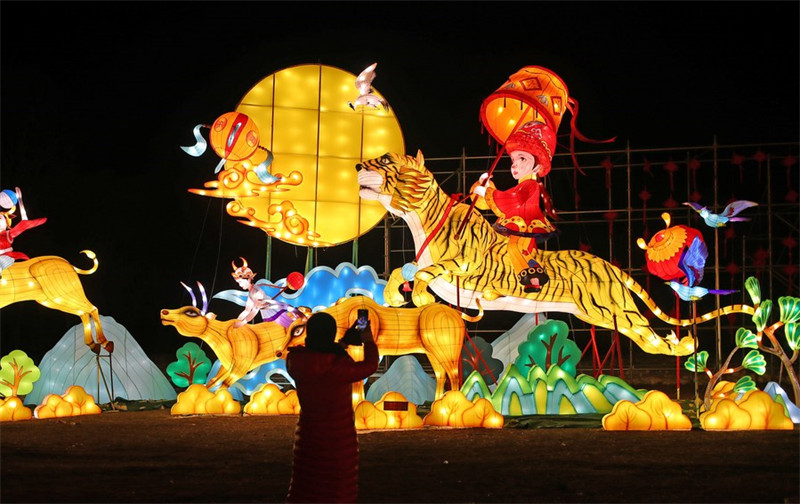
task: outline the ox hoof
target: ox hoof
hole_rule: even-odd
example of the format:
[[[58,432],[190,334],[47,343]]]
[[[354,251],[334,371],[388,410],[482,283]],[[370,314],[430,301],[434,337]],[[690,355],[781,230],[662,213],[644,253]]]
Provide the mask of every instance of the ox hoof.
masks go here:
[[[108,341],[104,346],[104,347],[110,355],[114,350],[114,342],[112,341]]]
[[[91,351],[94,353],[99,355],[101,350],[101,346],[98,343],[94,342],[89,345]]]

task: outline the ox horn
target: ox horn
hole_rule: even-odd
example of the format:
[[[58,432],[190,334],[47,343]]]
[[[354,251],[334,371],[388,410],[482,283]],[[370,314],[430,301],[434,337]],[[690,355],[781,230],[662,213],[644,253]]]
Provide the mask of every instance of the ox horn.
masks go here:
[[[206,293],[204,287],[198,280],[197,284],[202,297],[203,302],[203,306],[200,312],[204,315],[207,313],[208,301]],[[197,308],[197,300],[192,288],[182,282],[180,282],[183,287],[188,291],[192,299],[192,305]]]

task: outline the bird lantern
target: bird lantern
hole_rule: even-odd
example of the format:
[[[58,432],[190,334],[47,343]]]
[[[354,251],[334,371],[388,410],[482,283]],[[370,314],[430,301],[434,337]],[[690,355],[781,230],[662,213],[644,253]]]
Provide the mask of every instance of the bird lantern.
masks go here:
[[[267,148],[259,144],[260,138],[258,127],[252,119],[243,113],[235,112],[227,112],[217,118],[212,125],[199,124],[194,127],[193,132],[197,144],[190,146],[181,146],[182,150],[191,156],[198,157],[204,154],[208,144],[199,132],[203,128],[210,129],[209,139],[213,150],[221,158],[214,172],[219,173],[224,167],[233,171],[251,169],[262,184],[271,184],[278,181],[280,177],[274,177],[267,172],[274,156]],[[239,182],[233,184],[233,188],[243,181],[244,177],[231,176],[230,173],[223,173],[218,181],[224,186],[231,189],[231,182]],[[207,187],[218,186],[219,184],[211,182]],[[206,195],[205,191],[200,190],[195,192]]]

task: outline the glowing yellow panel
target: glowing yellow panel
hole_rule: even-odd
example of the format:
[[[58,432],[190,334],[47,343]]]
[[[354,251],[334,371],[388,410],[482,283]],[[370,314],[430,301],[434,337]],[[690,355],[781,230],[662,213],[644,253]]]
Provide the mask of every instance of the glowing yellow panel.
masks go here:
[[[236,110],[249,116],[258,126],[262,144],[275,154],[269,173],[287,175],[295,171],[302,175],[302,182],[279,192],[269,192],[257,197],[240,198],[229,209],[229,213],[281,240],[295,244],[318,246],[329,246],[347,242],[372,229],[385,215],[385,208],[376,201],[360,201],[354,167],[359,161],[391,152],[405,152],[401,127],[392,109],[358,107],[355,111],[347,104],[359,96],[355,84],[356,75],[337,68],[323,65],[300,65],[281,70],[263,79],[244,95]],[[293,216],[274,212],[283,201],[290,201],[294,210]],[[242,207],[252,209],[252,216],[242,212]]]

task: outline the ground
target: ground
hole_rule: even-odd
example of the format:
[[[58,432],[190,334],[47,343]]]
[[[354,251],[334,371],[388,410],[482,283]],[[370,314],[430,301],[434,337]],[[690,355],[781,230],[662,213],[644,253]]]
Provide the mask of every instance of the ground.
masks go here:
[[[368,431],[360,433],[360,502],[794,502],[800,502],[800,430],[784,431],[707,432],[697,428],[682,432],[605,432],[600,425],[600,417],[540,417],[526,423],[508,419],[503,429],[426,428],[402,431]],[[171,416],[168,408],[104,412],[100,415],[0,423],[0,502],[24,502],[283,502],[288,487],[296,416]]]

